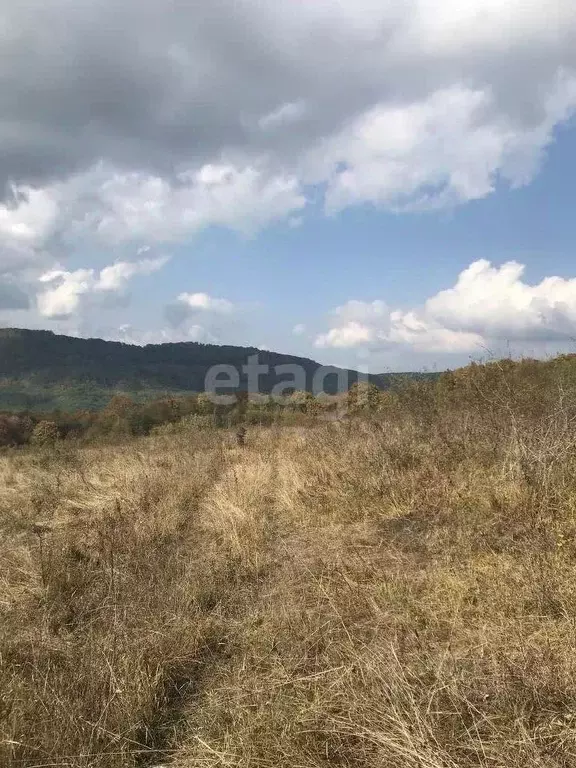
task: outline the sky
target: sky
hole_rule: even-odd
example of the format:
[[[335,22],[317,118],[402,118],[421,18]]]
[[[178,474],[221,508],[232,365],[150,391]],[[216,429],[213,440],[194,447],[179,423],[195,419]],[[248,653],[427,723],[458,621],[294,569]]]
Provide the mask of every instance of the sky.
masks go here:
[[[289,0],[0,0],[0,326],[41,328],[72,335],[120,340],[136,344],[191,341],[255,346],[373,372],[448,368],[503,355],[547,357],[560,351],[576,352],[576,289],[574,183],[576,164],[576,7],[572,0]]]

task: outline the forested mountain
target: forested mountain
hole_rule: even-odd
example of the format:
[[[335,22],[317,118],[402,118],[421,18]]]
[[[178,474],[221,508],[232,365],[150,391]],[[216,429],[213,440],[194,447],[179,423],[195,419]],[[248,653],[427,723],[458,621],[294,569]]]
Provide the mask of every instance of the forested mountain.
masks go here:
[[[311,390],[313,377],[321,364],[310,359],[264,351],[248,347],[222,346],[192,342],[137,346],[118,342],[62,336],[52,332],[9,328],[0,330],[0,408],[16,409],[54,406],[99,407],[105,404],[112,392],[122,391],[138,394],[142,397],[160,392],[182,393],[203,391],[207,372],[212,366],[224,364],[235,366],[239,374],[239,389],[248,390],[247,378],[242,369],[250,357],[257,354],[259,364],[269,366],[270,373],[259,376],[259,388],[262,393],[270,392],[279,382],[291,377],[274,372],[275,366],[291,364],[301,366],[306,375],[306,389]],[[333,368],[325,380],[325,388],[328,393],[337,392],[339,368]],[[370,377],[374,384],[386,388],[397,374],[384,374]],[[356,371],[347,371],[350,386],[359,378]]]

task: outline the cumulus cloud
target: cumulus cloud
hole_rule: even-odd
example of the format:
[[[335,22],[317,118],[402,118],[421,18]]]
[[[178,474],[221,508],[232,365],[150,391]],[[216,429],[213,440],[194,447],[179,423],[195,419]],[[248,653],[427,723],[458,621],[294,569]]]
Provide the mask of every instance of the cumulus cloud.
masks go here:
[[[351,301],[334,311],[334,327],[316,338],[316,346],[339,348],[366,347],[374,349],[401,345],[422,352],[474,352],[507,341],[564,343],[576,338],[576,280],[548,276],[534,286],[523,281],[524,265],[509,261],[498,267],[485,260],[478,260],[462,272],[454,286],[431,297],[420,307],[407,310],[392,309],[380,301],[371,302]]]
[[[86,297],[96,295],[95,280],[65,266],[70,252],[94,254],[110,248],[119,262],[144,246],[184,242],[206,228],[219,226],[249,235],[281,219],[297,226],[309,201],[331,213],[365,202],[392,211],[449,207],[487,196],[499,185],[519,186],[532,181],[555,134],[576,110],[576,16],[573,0],[464,0],[460,2],[433,0],[336,0],[263,3],[258,0],[221,0],[215,3],[166,3],[162,0],[92,0],[88,3],[51,0],[40,3],[0,0],[0,37],[3,57],[0,129],[0,275],[25,291],[59,264],[61,274],[45,283],[40,305],[49,316],[76,311]],[[388,317],[385,333],[391,337],[414,336],[442,346],[471,341],[444,323],[422,309],[414,316]],[[347,328],[322,343],[345,345],[376,323],[353,318],[336,327]],[[101,280],[123,280],[117,268]]]
[[[416,311],[391,310],[382,302],[365,303],[358,301],[351,301],[334,312],[335,325],[326,332],[316,337],[315,346],[319,348],[334,348],[338,349],[361,348],[375,350],[401,346],[420,352],[468,352],[481,347],[485,343],[481,335],[444,328],[433,320]]]
[[[11,184],[5,202],[0,204],[0,276],[9,273],[22,272],[35,267],[40,263],[50,261],[50,257],[44,250],[53,234],[58,215],[59,201],[50,188],[37,189],[24,185],[17,187]]]
[[[424,100],[407,105],[380,104],[356,120],[340,134],[324,142],[321,151],[315,150],[311,163],[322,163],[319,169],[320,176],[328,179],[326,206],[332,211],[363,202],[378,204],[394,210],[407,210],[444,207],[484,197],[492,192],[500,178],[516,187],[528,183],[537,171],[545,148],[552,140],[554,127],[565,121],[576,107],[576,78],[560,72],[543,100],[541,116],[531,124],[523,124],[510,116],[496,114],[493,91],[488,87],[476,90],[459,85],[434,92]]]
[[[233,311],[234,305],[229,301],[225,299],[212,297],[205,293],[188,293],[184,292],[178,296],[178,301],[186,307],[193,311],[210,312],[221,314],[228,314]]]
[[[275,220],[304,207],[305,200],[294,177],[271,174],[264,169],[251,166],[239,168],[229,164],[206,164],[196,171],[181,172],[173,181],[137,173],[111,175],[94,191],[97,201],[83,222],[87,229],[110,242],[138,241],[165,242],[176,241],[194,234],[207,226],[222,226],[245,233],[250,233]]]
[[[11,201],[0,207],[0,244],[4,244],[4,255],[0,255],[0,265],[9,263],[11,268],[49,261],[58,252],[70,247],[96,243],[107,246],[130,244],[176,242],[209,226],[223,226],[249,233],[270,222],[304,206],[305,198],[300,194],[296,180],[287,176],[270,176],[265,170],[254,167],[237,168],[228,164],[206,165],[196,171],[182,172],[171,180],[138,172],[121,173],[108,166],[99,164],[86,171],[42,189],[26,187],[13,188]],[[26,254],[30,257],[26,260],[17,260]]]
[[[329,211],[366,201],[395,209],[451,205],[490,194],[499,179],[517,185],[531,180],[557,127],[572,114],[576,105],[576,16],[572,0],[506,0],[467,0],[461,3],[418,0],[390,3],[373,0],[328,0],[322,3],[263,4],[255,0],[224,0],[213,4],[177,3],[167,8],[163,0],[96,0],[76,6],[64,0],[33,4],[0,0],[2,50],[8,65],[2,73],[3,112],[0,121],[0,187],[8,190],[0,215],[0,238],[18,247],[35,247],[82,230],[118,242],[126,239],[179,240],[210,224],[252,231],[305,206],[308,183],[324,188]]]
[[[129,280],[136,275],[149,275],[161,269],[168,261],[168,257],[161,257],[154,259],[144,259],[138,262],[117,262],[102,269],[94,286],[94,291],[121,291]]]
[[[18,180],[52,178],[62,172],[90,166],[102,156],[119,165],[161,170],[177,166],[185,156],[204,164],[225,146],[254,152],[249,116],[275,115],[286,105],[317,104],[319,117],[294,142],[307,143],[378,103],[382,96],[404,94],[410,102],[425,88],[436,90],[455,78],[483,83],[497,78],[499,93],[513,96],[519,80],[521,87],[509,107],[521,113],[527,88],[536,90],[560,64],[574,64],[574,12],[571,0],[506,0],[467,0],[461,3],[418,0],[390,3],[367,0],[328,0],[320,4],[298,0],[282,7],[253,0],[227,0],[201,7],[191,2],[167,6],[160,0],[96,0],[78,7],[62,0],[33,5],[2,0],[3,50],[11,65],[2,78],[7,118],[2,125],[2,164],[6,177]],[[281,154],[286,148],[280,138],[270,139],[270,148]],[[29,99],[20,98],[25,84]]]
[[[354,320],[350,320],[343,325],[331,329],[325,334],[318,337],[316,345],[320,347],[352,347],[371,342],[375,340],[375,329]]]
[[[576,336],[576,278],[566,279],[558,277],[547,277],[537,284],[531,285],[523,281],[524,265],[512,261],[494,268],[488,260],[479,260],[461,273],[454,287],[439,293],[427,301],[424,310],[426,315],[450,330],[461,329],[489,338],[519,340],[565,341]]]
[[[100,292],[122,292],[130,279],[137,275],[148,275],[160,269],[167,262],[166,257],[156,259],[146,259],[139,262],[118,262],[103,269],[98,273],[93,269],[79,269],[72,271],[67,271],[63,269],[54,269],[41,275],[38,281],[46,287],[37,294],[37,305],[40,315],[47,318],[62,318],[71,316],[79,310],[83,296],[98,294]]]
[[[53,270],[41,276],[40,281],[48,287],[38,295],[38,309],[41,315],[48,318],[69,316],[78,310],[80,303],[81,297],[93,289],[94,283],[94,271],[90,269],[81,269],[70,272],[61,270]]]
[[[214,297],[204,292],[183,292],[172,302],[165,307],[165,315],[171,327],[171,335],[179,340],[200,341],[206,343],[215,343],[223,337],[237,321],[239,307],[226,299]]]
[[[15,248],[27,246],[45,238],[50,231],[57,214],[58,200],[46,189],[39,190],[25,185],[18,187],[12,185],[9,190],[9,196],[5,203],[0,206],[0,236],[5,242],[12,244]]]

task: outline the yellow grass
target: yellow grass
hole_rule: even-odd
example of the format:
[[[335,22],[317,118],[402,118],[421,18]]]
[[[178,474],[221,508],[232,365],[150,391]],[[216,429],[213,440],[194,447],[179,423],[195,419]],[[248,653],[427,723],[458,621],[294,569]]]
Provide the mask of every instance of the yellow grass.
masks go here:
[[[249,429],[246,447],[238,447],[226,431],[189,432],[146,438],[118,447],[6,452],[0,459],[0,765],[33,768],[139,768],[143,766],[265,768],[375,767],[384,768],[548,768],[576,766],[576,446],[570,421],[549,413],[527,425],[507,411],[492,423],[471,408],[465,419],[448,408],[431,422],[404,413],[301,427]]]

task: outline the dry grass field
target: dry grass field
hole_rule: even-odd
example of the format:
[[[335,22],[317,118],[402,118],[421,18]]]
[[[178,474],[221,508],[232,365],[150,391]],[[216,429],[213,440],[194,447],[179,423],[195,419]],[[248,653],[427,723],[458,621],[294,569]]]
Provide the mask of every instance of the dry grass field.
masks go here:
[[[175,431],[114,446],[12,450],[0,455],[0,765],[7,768],[217,768],[325,768],[330,765],[369,768],[565,768],[576,765],[576,459],[575,398],[559,390],[529,410],[524,399],[491,399],[489,390],[474,404],[428,408],[423,397],[413,398],[418,407],[384,408],[370,416],[314,425],[249,429],[244,448],[225,430]]]

